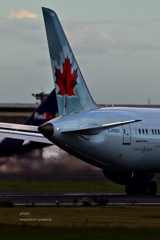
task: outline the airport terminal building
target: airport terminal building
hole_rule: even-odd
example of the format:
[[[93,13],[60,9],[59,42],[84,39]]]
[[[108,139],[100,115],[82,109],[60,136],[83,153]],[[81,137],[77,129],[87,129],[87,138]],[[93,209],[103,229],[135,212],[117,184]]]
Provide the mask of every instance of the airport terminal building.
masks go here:
[[[0,122],[12,123],[23,124],[26,120],[39,105],[39,103],[31,104],[21,104],[17,103],[13,104],[7,103],[5,104],[1,103],[0,106]],[[160,108],[160,105],[118,105],[116,104],[113,106],[110,104],[108,104],[107,107],[133,107],[146,108]],[[100,107],[106,107],[106,105],[101,104]]]
[[[34,104],[12,104],[6,103],[8,104],[0,104],[0,122],[13,123],[23,124],[26,120],[39,105],[38,103]]]
[[[46,94],[46,93],[42,91],[42,92],[34,94],[31,95],[37,99],[35,100],[40,100],[40,103],[37,102],[32,104],[10,103],[0,103],[0,122],[12,123],[23,124],[27,119],[27,118],[31,116],[31,115],[45,99],[49,94]]]

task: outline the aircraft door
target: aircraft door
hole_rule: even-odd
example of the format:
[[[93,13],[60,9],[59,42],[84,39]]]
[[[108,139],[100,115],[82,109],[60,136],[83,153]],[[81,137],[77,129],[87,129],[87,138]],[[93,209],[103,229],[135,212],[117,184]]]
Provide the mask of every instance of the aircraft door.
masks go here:
[[[127,123],[126,125],[123,125],[123,144],[130,144],[131,142],[131,132],[130,127]]]

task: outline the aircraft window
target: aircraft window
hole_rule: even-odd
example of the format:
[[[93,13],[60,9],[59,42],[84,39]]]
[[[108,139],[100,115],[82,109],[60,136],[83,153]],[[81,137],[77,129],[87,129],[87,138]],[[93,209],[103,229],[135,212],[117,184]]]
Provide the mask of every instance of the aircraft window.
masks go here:
[[[145,133],[144,130],[145,129],[142,129],[143,135]]]
[[[155,134],[157,134],[157,130],[155,128]]]
[[[152,134],[154,134],[154,130],[152,128]]]
[[[141,134],[141,129],[139,129],[139,134]]]
[[[158,134],[160,134],[160,130],[158,128]]]
[[[148,130],[146,128],[146,134],[148,134]]]

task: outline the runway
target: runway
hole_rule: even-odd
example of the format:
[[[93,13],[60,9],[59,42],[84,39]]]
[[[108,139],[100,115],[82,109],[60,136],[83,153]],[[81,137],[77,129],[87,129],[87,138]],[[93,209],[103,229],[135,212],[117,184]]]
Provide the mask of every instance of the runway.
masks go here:
[[[124,193],[120,193],[100,192],[46,192],[38,191],[34,192],[28,191],[0,191],[0,201],[11,201],[16,206],[52,206],[59,205],[68,206],[78,204],[76,205],[81,205],[80,201],[84,198],[88,198],[90,202],[94,205],[97,205],[101,197],[107,201],[107,205],[160,205],[160,193],[155,196],[146,196],[142,195],[138,196],[134,195],[132,196],[128,196]]]

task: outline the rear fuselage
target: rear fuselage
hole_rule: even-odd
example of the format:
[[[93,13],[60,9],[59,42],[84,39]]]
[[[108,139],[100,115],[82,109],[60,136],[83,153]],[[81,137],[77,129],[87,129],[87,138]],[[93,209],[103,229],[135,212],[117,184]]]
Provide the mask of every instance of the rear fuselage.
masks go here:
[[[50,140],[72,154],[89,163],[106,170],[112,168],[122,171],[143,172],[160,172],[160,110],[156,109],[142,109],[120,108],[102,108],[91,111],[63,116],[50,121],[54,126],[54,133]],[[94,135],[84,135],[73,132],[64,133],[63,130],[78,129],[83,127],[100,125],[117,122],[125,121],[135,119],[139,119],[143,121],[104,130]]]

